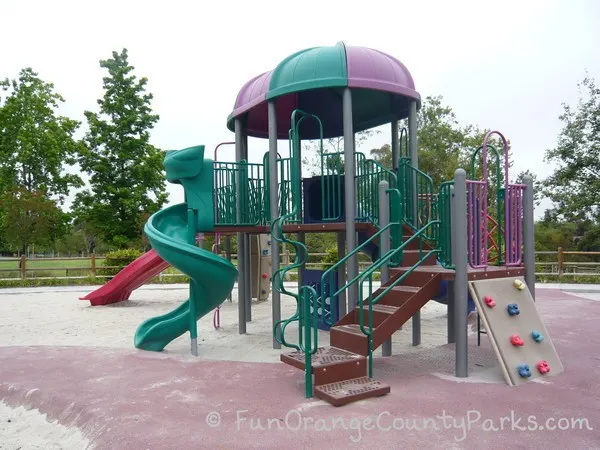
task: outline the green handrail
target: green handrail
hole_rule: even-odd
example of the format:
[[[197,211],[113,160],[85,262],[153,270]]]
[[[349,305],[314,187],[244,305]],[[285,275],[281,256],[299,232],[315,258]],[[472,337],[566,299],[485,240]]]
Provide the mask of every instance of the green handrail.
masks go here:
[[[299,128],[304,119],[311,118],[317,121],[322,135],[322,123],[318,117],[297,109],[292,112],[291,127],[289,134],[290,148],[289,167],[291,199],[290,209],[272,222],[271,231],[273,239],[280,243],[288,243],[295,248],[295,258],[293,264],[279,269],[273,274],[272,281],[273,290],[292,297],[296,300],[296,312],[290,318],[281,320],[276,323],[273,330],[274,338],[283,345],[304,352],[305,360],[305,386],[307,399],[312,396],[312,356],[318,348],[317,307],[317,297],[315,289],[307,285],[299,287],[298,293],[286,290],[284,283],[285,274],[291,270],[304,268],[308,257],[308,252],[305,245],[285,237],[283,229],[285,221],[296,221],[300,219],[301,188],[300,143]],[[298,345],[289,343],[285,340],[285,330],[288,325],[298,320]],[[280,195],[283,199],[285,183],[281,182],[280,187],[281,191]]]
[[[435,220],[430,222],[419,230],[408,239],[399,247],[388,252],[384,255],[374,264],[370,266],[358,276],[359,282],[358,296],[359,318],[359,324],[361,331],[368,337],[369,367],[369,376],[372,376],[373,364],[373,342],[372,338],[373,326],[373,305],[378,303],[380,299],[388,293],[392,289],[399,284],[419,266],[431,256],[438,253],[439,249],[435,248],[424,254],[423,247],[423,240],[427,238],[425,233],[427,229],[432,228],[432,234],[436,235],[436,229],[439,229],[439,221]],[[373,274],[394,257],[395,253],[400,252],[409,244],[419,238],[419,260],[400,276],[390,283],[375,298],[373,295]],[[369,293],[367,297],[369,310],[368,315],[368,324],[369,328],[365,330],[363,307],[365,302],[364,297],[364,282],[368,279],[369,283]]]

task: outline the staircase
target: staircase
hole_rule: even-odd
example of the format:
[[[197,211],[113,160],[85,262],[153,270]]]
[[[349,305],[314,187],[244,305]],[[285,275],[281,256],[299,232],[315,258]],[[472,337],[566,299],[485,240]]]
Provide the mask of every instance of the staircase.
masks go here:
[[[336,406],[340,406],[363,399],[385,395],[390,392],[391,387],[372,378],[372,352],[392,336],[397,331],[434,296],[439,292],[441,277],[437,274],[432,274],[420,271],[411,271],[411,268],[436,264],[436,256],[434,252],[421,262],[423,254],[430,252],[430,248],[419,249],[419,241],[411,239],[412,235],[406,235],[401,268],[390,269],[390,278],[369,297],[330,328],[330,346],[320,347],[311,356],[311,373],[314,377],[314,395]],[[302,351],[281,354],[281,361],[299,369],[305,371],[306,354]],[[371,304],[371,322],[369,325],[369,303],[385,292],[376,302]],[[364,334],[363,329],[369,330],[369,334]]]

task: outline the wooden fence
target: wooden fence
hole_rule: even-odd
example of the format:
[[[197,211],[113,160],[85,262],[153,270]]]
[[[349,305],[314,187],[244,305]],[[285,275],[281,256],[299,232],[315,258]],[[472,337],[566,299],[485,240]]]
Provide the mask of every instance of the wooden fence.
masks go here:
[[[121,267],[104,265],[104,257],[93,255],[86,257],[38,258],[27,258],[23,256],[19,258],[0,258],[0,280],[33,279],[72,279],[99,278],[109,279],[115,275],[105,273],[107,269],[117,270]],[[536,252],[536,276],[555,276],[560,278],[595,277],[600,278],[600,252],[590,252],[568,251],[558,247],[557,251],[544,251]],[[322,269],[324,265],[322,258],[327,254],[323,253],[309,253],[309,262],[305,266],[312,269]],[[294,255],[286,251],[280,255],[283,267],[292,263]],[[170,277],[183,275],[176,269],[171,267],[162,273],[160,277]],[[364,268],[370,264],[368,258],[359,258],[359,265]],[[232,254],[232,258],[235,264],[236,255]],[[577,261],[572,259],[586,259]]]

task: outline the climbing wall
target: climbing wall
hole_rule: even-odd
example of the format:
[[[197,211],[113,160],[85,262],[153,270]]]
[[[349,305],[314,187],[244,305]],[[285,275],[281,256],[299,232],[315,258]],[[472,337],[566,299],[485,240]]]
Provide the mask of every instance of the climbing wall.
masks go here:
[[[251,235],[251,255],[252,297],[260,301],[265,301],[269,299],[271,285],[270,281],[272,269],[271,268],[271,249],[270,251],[271,238],[270,234]]]
[[[561,374],[564,370],[553,344],[535,306],[532,296],[522,277],[474,281],[468,283],[471,295],[475,302],[481,318],[502,367],[506,381],[510,385],[520,385],[532,380]]]

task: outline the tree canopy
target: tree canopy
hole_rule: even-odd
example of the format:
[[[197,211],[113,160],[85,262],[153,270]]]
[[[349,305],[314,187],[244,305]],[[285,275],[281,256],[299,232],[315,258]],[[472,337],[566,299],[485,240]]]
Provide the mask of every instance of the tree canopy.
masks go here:
[[[85,111],[89,129],[84,139],[85,145],[79,159],[80,166],[90,177],[90,188],[77,194],[75,205],[78,223],[85,224],[87,230],[94,230],[105,242],[121,248],[141,238],[145,218],[160,209],[167,200],[165,176],[162,165],[164,153],[149,143],[149,133],[159,119],[158,115],[152,113],[151,104],[154,95],[146,91],[147,77],[138,78],[133,72],[134,67],[129,64],[127,48],[119,52],[112,52],[112,58],[100,61],[100,66],[108,71],[108,76],[103,78],[104,96],[98,100],[99,112]]]
[[[563,103],[563,112],[559,118],[564,124],[558,138],[557,146],[546,151],[545,160],[557,166],[553,174],[544,181],[544,194],[555,204],[551,214],[560,219],[576,221],[591,220],[598,223],[600,219],[600,92],[593,78],[586,76],[583,81],[578,84],[580,94],[578,103],[574,106]]]

